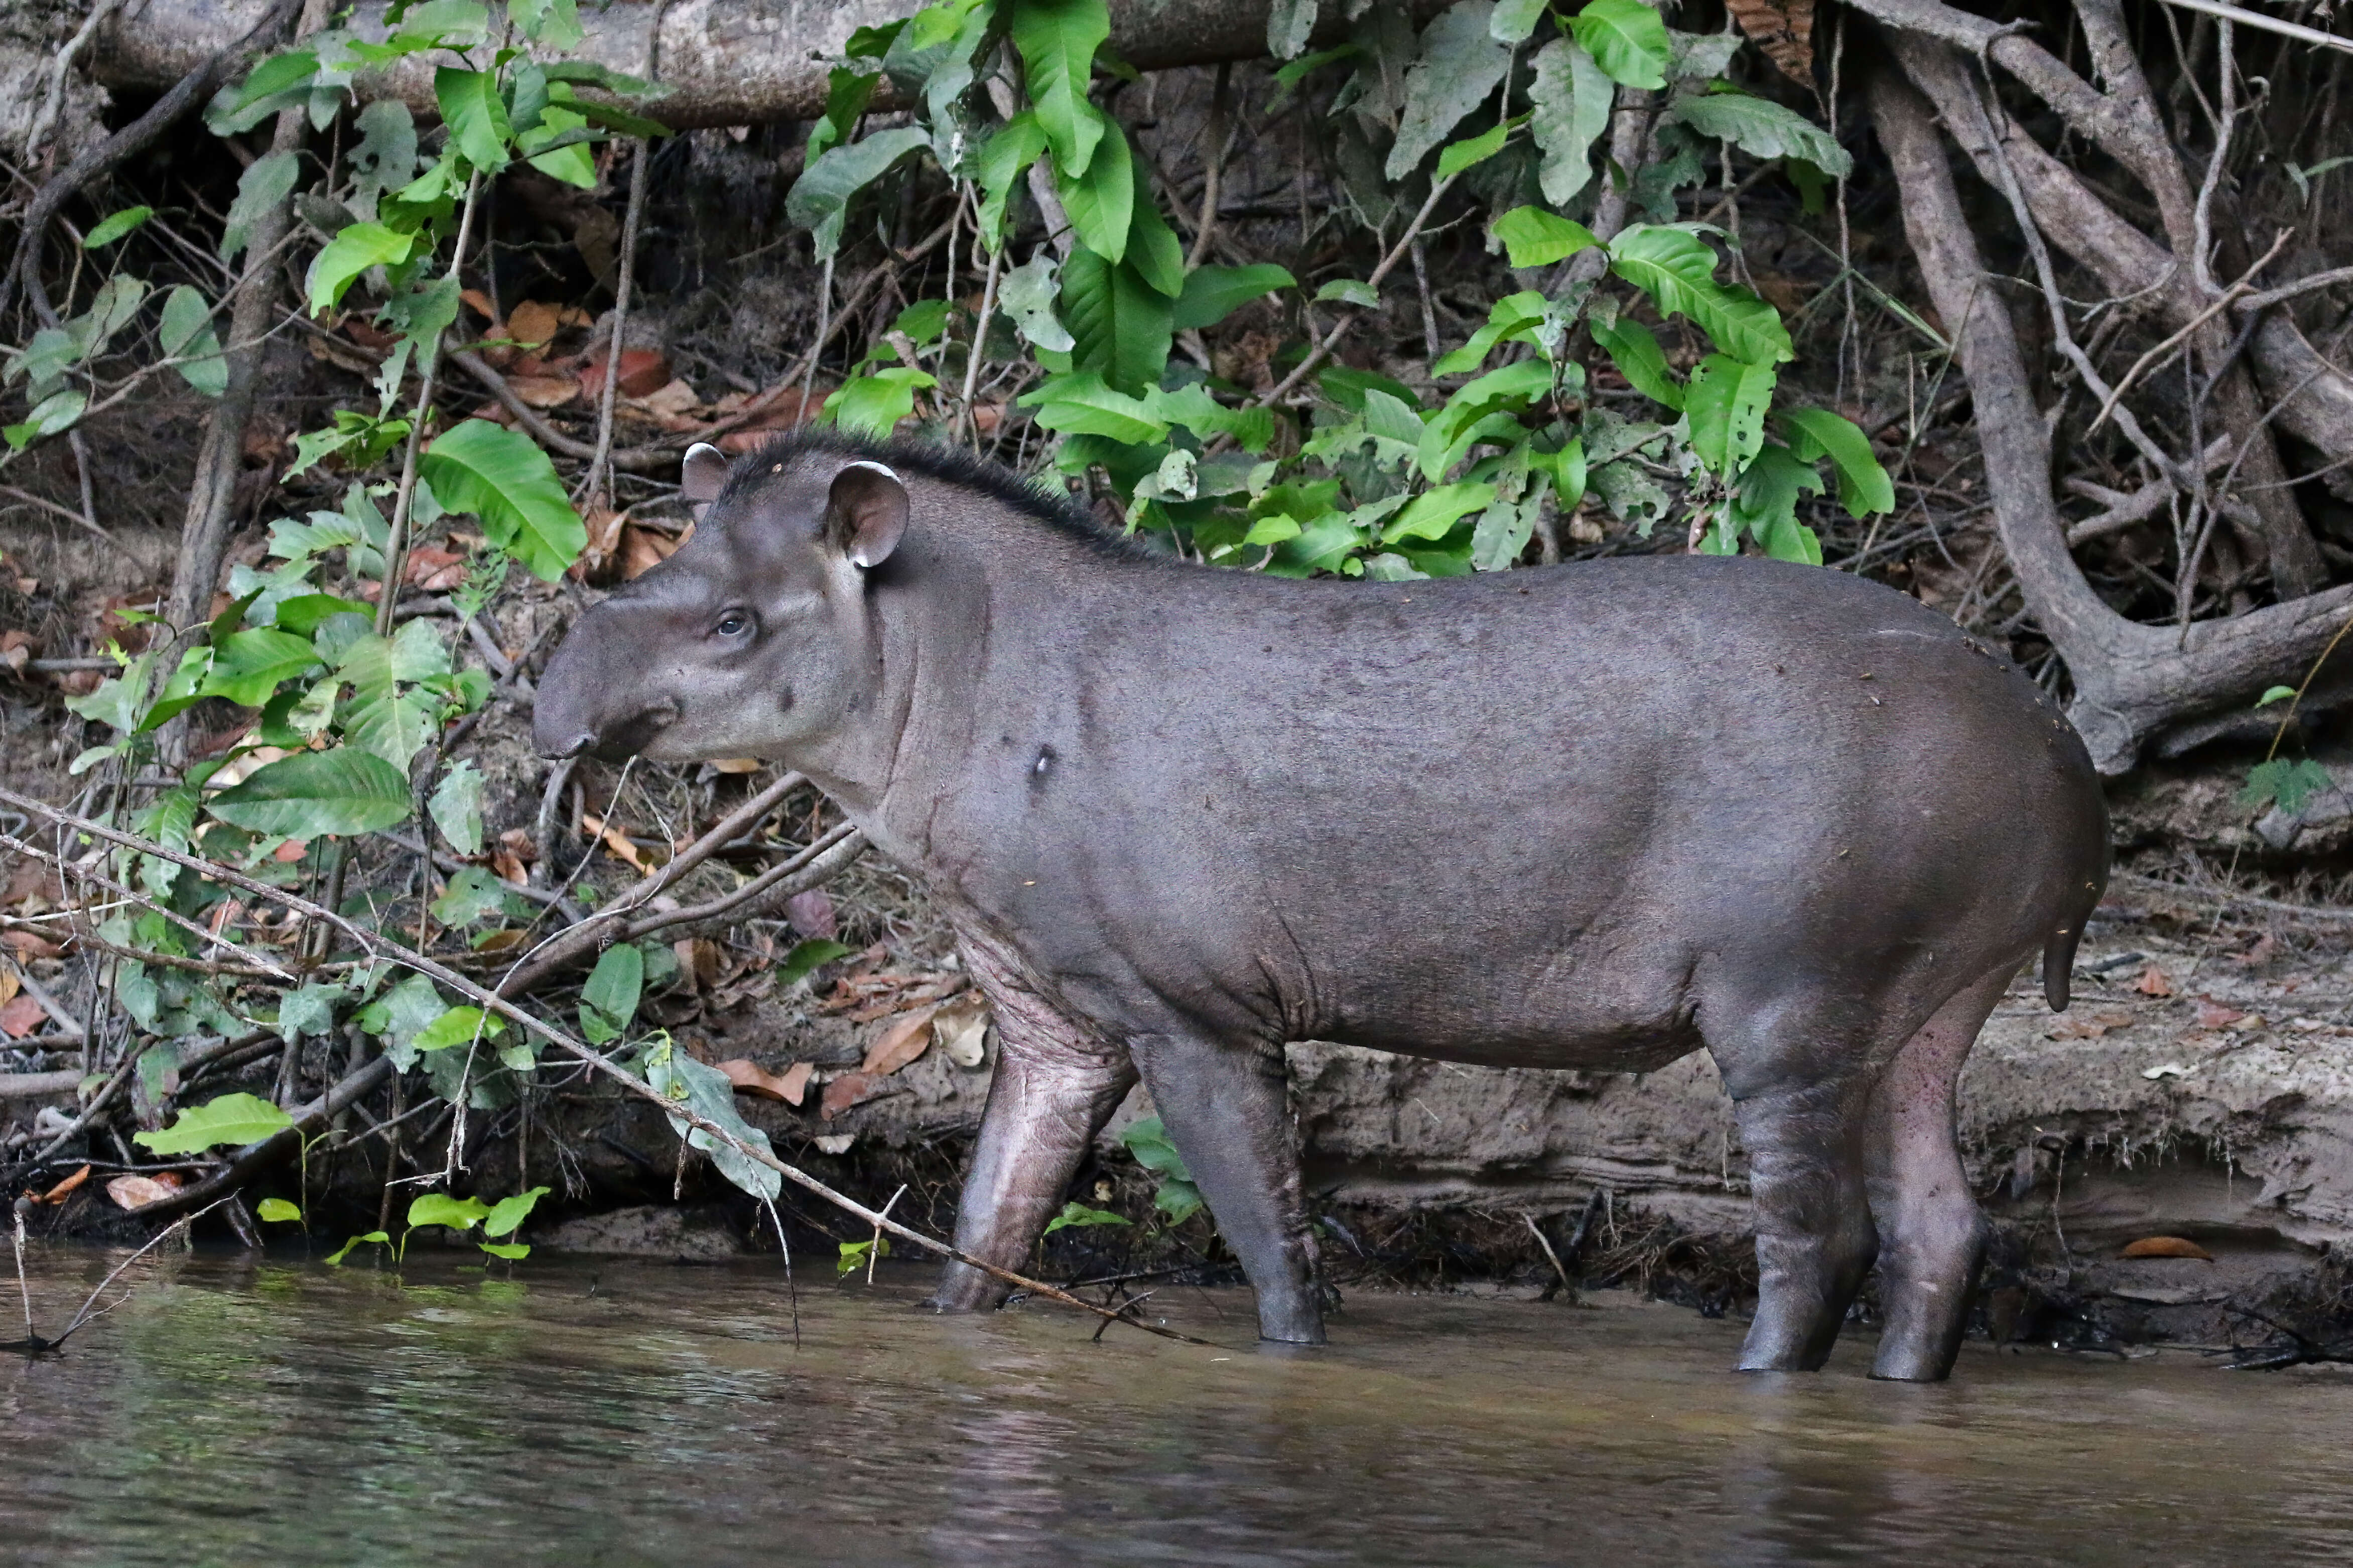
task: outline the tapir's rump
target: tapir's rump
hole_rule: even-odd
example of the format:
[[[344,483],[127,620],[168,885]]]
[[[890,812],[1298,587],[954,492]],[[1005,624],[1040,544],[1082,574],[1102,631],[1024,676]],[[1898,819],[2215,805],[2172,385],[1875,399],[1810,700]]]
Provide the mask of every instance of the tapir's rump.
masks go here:
[[[539,687],[542,747],[669,758],[760,754],[806,771],[947,910],[999,1020],[1001,1058],[958,1223],[964,1250],[1002,1267],[1026,1257],[1095,1130],[1140,1073],[1259,1294],[1263,1332],[1320,1339],[1319,1291],[1280,1080],[1282,1042],[1307,1037],[1502,1065],[1641,1070],[1704,1046],[1737,1101],[1757,1207],[1763,1290],[1744,1366],[1818,1366],[1874,1256],[1888,1311],[1881,1375],[1942,1376],[1957,1346],[1980,1231],[1951,1140],[1951,1083],[1979,1025],[2014,973],[2039,952],[2053,1005],[2106,870],[2105,810],[2087,753],[2054,702],[1989,646],[1902,595],[1838,572],[1756,560],[1644,555],[1408,584],[1289,580],[1171,562],[1121,542],[1014,477],[940,450],[797,437],[738,462],[691,454],[686,492],[713,504],[688,546],[582,619]],[[941,1304],[974,1308],[997,1297],[989,1276],[952,1268]]]

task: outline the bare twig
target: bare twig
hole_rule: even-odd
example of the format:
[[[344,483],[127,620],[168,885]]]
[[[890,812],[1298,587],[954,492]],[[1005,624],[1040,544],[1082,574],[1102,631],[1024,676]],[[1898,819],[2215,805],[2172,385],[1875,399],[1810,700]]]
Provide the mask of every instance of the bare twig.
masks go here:
[[[2243,276],[2181,328],[2139,357],[2110,391],[2084,434],[2088,437],[2105,423],[2118,400],[2137,380],[2142,374],[2168,356],[2172,351],[2190,339],[2205,323],[2226,310],[2248,292],[2254,279],[2295,235],[2295,229],[2283,229],[2269,250]]]
[[[634,140],[630,182],[618,258],[611,330],[599,402],[596,441],[584,481],[584,493],[592,509],[606,500],[611,490],[609,461],[617,386],[620,376],[626,320],[631,301],[635,257],[638,241],[651,153],[651,141],[642,137]],[[657,0],[649,26],[644,78],[649,82],[657,79],[660,27],[669,0]]]
[[[440,367],[442,334],[437,334],[418,369],[419,384],[389,526],[389,538],[383,550],[384,569],[375,631],[380,637],[391,635],[401,584],[405,580],[410,521],[425,432]],[[470,174],[448,276],[460,279],[483,184],[479,171]]]

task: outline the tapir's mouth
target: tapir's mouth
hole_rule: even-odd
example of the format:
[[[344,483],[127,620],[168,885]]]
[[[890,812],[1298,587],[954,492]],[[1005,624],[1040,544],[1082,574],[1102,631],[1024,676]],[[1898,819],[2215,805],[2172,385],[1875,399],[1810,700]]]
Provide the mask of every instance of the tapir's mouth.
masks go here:
[[[620,763],[645,751],[660,732],[678,721],[680,708],[675,700],[666,699],[660,703],[642,710],[625,721],[596,730],[582,730],[543,749],[541,755],[556,760],[587,754],[606,763]]]

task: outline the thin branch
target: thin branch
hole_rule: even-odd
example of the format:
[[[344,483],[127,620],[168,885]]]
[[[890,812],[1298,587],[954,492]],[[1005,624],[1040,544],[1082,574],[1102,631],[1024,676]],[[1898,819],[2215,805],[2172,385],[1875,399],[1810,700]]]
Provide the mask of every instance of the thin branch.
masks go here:
[[[611,490],[609,460],[617,389],[621,372],[625,322],[631,301],[635,257],[638,241],[651,154],[651,140],[642,137],[635,139],[630,182],[618,258],[615,297],[603,384],[600,391],[596,436],[585,480],[585,496],[592,508],[607,500]],[[649,81],[657,80],[660,27],[670,0],[657,0],[649,26],[644,78]]]
[[[2096,432],[2110,416],[2117,400],[2137,382],[2140,375],[2187,341],[2208,321],[2243,297],[2254,279],[2295,235],[2295,229],[2283,229],[2270,249],[2239,280],[2174,333],[2139,357],[2110,392],[2085,432],[2086,437]]]

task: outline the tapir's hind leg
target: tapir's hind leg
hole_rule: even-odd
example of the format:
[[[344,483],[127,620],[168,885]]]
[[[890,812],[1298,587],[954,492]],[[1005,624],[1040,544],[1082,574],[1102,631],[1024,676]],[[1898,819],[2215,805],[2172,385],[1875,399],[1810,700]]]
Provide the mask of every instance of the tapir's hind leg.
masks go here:
[[[1952,998],[1907,1042],[1877,1084],[1869,1113],[1867,1151],[1870,1206],[1881,1241],[1879,1266],[1885,1327],[1871,1375],[1885,1379],[1936,1382],[1948,1374],[1959,1350],[1970,1294],[1984,1250],[1984,1221],[1969,1188],[1955,1140],[1955,1089],[1960,1067],[1988,1016],[2004,993],[2012,970],[2007,965]]]

